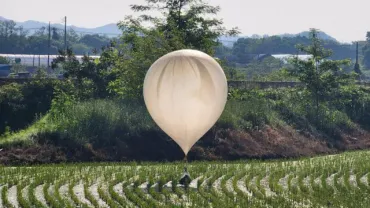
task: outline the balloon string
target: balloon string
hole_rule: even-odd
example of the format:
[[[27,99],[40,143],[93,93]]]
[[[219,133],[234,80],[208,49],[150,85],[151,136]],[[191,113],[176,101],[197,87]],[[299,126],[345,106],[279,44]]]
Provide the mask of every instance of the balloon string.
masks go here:
[[[184,166],[186,170],[187,168],[188,162],[187,155],[185,155],[184,160]]]

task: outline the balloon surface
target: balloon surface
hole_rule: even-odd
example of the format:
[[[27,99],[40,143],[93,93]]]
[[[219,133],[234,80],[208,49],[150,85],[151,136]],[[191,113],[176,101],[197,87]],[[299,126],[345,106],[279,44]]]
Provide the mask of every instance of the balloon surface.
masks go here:
[[[226,78],[222,68],[212,57],[202,52],[194,50],[180,50],[169,53],[160,58],[151,66],[146,75],[144,83],[143,92],[145,103],[151,116],[158,126],[180,146],[186,155],[194,144],[214,125],[221,115],[224,109],[227,99],[228,86]]]

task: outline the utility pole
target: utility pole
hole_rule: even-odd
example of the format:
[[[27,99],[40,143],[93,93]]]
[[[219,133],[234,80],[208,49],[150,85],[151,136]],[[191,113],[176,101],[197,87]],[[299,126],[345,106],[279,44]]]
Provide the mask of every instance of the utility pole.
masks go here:
[[[358,42],[356,42],[356,64],[358,64]]]
[[[47,57],[48,64],[47,65],[49,69],[50,66],[49,62],[50,54],[51,40],[51,30],[50,23],[49,21],[49,25],[48,32],[49,30],[48,37],[48,59]]]
[[[359,49],[358,45],[358,42],[356,42],[356,61],[355,65],[354,70],[360,77],[359,78],[361,79],[362,72],[361,71],[359,63],[359,55],[358,51],[359,53],[358,47]]]
[[[65,52],[67,49],[67,16],[65,16],[65,32],[64,30],[65,34],[64,36],[64,40]]]
[[[356,44],[356,62],[358,65],[358,41]]]

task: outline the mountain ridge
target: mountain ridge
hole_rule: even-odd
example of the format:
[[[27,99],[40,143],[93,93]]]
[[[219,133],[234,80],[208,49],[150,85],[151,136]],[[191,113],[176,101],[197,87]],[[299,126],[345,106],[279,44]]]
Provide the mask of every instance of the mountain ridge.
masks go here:
[[[92,28],[88,28],[71,25],[67,25],[67,29],[72,29],[78,33],[87,34],[91,33],[92,34],[104,34],[108,36],[117,36],[121,34],[121,31],[115,23],[111,23],[98,27]],[[222,36],[219,40],[226,46],[231,46],[240,38],[262,38],[268,36],[273,36],[273,35],[264,35],[254,34],[247,36],[245,35],[233,37]],[[33,30],[37,28],[46,27],[48,26],[48,23],[32,20],[28,20],[23,22],[19,22],[15,21],[18,25],[23,27],[24,29]],[[281,37],[290,37],[303,36],[308,37],[310,31],[305,31],[295,34],[286,33],[284,34],[279,34],[275,35]],[[334,41],[339,43],[339,41],[324,32],[320,31],[319,36],[321,39]],[[60,29],[64,29],[64,24],[52,24],[52,26]],[[0,16],[0,21],[4,21],[11,20],[4,17]]]
[[[112,23],[93,28],[88,28],[71,25],[67,25],[67,30],[72,29],[78,33],[90,33],[101,34],[105,34],[109,36],[117,36],[121,34],[121,31],[116,24]],[[22,26],[24,29],[31,30],[38,29],[36,28],[48,27],[48,23],[32,20],[28,20],[23,22],[14,21],[18,26]],[[64,29],[64,25],[62,24],[51,24],[51,26],[60,29]],[[0,16],[0,21],[8,21],[11,20],[1,16]]]

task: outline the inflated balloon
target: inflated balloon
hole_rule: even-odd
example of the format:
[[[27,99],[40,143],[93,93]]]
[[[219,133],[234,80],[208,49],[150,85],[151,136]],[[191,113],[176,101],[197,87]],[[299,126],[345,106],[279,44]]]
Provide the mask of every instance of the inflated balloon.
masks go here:
[[[170,53],[158,59],[150,68],[147,73],[145,78],[143,91],[145,103],[150,114],[159,127],[177,143],[182,149],[186,156],[194,144],[214,125],[221,115],[224,109],[227,99],[227,81],[222,68],[212,57],[202,52],[194,50],[178,50]]]

